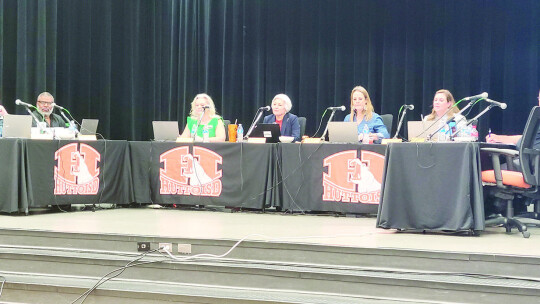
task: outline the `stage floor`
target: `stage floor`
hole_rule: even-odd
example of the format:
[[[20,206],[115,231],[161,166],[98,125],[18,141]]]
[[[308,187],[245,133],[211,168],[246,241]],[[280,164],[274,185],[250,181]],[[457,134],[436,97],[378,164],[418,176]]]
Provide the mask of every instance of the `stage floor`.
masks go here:
[[[515,228],[511,234],[506,234],[503,227],[489,228],[478,236],[468,236],[464,234],[408,232],[400,232],[375,228],[376,219],[372,217],[361,218],[337,217],[326,215],[295,215],[275,213],[255,213],[243,212],[233,213],[152,208],[130,208],[96,210],[96,212],[82,211],[33,214],[26,216],[0,215],[0,229],[13,229],[96,234],[114,234],[161,237],[231,240],[238,240],[248,236],[247,240],[262,240],[271,242],[305,244],[315,244],[345,247],[400,249],[468,253],[481,253],[540,257],[540,228],[529,228],[532,237],[525,239]]]

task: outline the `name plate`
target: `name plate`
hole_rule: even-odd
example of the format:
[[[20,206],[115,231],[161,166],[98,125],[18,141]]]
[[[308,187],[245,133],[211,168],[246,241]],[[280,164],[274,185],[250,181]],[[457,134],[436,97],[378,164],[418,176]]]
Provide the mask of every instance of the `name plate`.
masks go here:
[[[247,141],[249,143],[266,143],[266,138],[254,137],[249,137]]]
[[[321,138],[306,138],[302,140],[302,143],[319,143],[323,142],[323,139]]]
[[[37,132],[39,133],[32,133],[31,135],[31,139],[48,140],[52,140],[53,138],[53,134],[51,133],[42,133],[44,134]]]
[[[191,138],[187,138],[178,136],[176,140],[177,143],[193,143],[194,141],[194,139],[190,137]]]
[[[402,142],[402,139],[396,138],[388,139],[384,138],[386,139],[382,139],[381,144],[397,143]]]
[[[96,141],[97,139],[96,135],[85,135],[79,134],[78,136],[78,140],[81,141]]]

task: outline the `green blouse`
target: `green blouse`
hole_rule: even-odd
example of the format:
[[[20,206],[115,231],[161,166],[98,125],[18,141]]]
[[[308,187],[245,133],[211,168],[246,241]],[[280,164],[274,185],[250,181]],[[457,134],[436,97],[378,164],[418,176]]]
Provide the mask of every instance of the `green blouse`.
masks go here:
[[[216,131],[218,124],[218,123],[221,119],[222,122],[222,117],[218,116],[215,116],[210,120],[206,126],[208,126],[209,136],[210,137],[216,137]],[[192,130],[196,125],[198,120],[197,119],[190,116],[187,119],[187,124],[191,134]],[[197,130],[196,135],[200,137],[203,137],[203,129],[205,125],[201,123],[198,127]]]

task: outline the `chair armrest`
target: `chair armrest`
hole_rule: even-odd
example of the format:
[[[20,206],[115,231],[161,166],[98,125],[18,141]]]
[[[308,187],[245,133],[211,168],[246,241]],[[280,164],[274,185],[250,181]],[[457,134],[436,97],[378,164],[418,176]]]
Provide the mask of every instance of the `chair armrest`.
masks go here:
[[[500,163],[500,159],[499,161],[501,155],[505,157],[507,165],[507,169],[511,171],[515,171],[516,169],[514,165],[513,160],[518,158],[519,156],[519,150],[508,149],[492,148],[481,148],[482,151],[490,154],[494,162],[496,162],[495,161]],[[494,168],[496,167],[494,164]]]
[[[523,151],[526,154],[536,155],[540,155],[540,150],[536,149],[534,149],[524,148]]]
[[[481,148],[481,152],[482,151],[490,153],[502,155],[514,157],[518,157],[519,155],[519,151],[517,150],[507,149],[489,148]]]
[[[481,148],[481,152],[486,152],[490,154],[496,182],[498,188],[507,188],[503,185],[502,178],[501,164],[500,157],[503,156],[505,157],[508,170],[513,171],[515,170],[513,162],[513,159],[519,157],[519,151],[510,149],[488,148]]]

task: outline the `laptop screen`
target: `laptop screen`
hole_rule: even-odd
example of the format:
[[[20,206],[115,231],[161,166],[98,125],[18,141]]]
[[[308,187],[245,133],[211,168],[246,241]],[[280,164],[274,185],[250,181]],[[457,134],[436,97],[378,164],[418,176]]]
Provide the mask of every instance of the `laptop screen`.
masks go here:
[[[341,143],[358,143],[358,127],[356,122],[328,122],[328,133],[330,142]]]
[[[279,141],[279,137],[281,133],[279,125],[274,123],[268,124],[260,123],[262,124],[258,124],[252,132],[250,136],[251,137],[255,137],[266,138],[266,142],[269,143],[276,143]]]
[[[96,134],[99,121],[98,119],[83,119],[82,121],[80,133],[83,135],[94,135]]]
[[[2,138],[31,138],[32,117],[29,115],[11,115],[5,114],[3,121],[3,127]]]
[[[408,139],[410,140],[414,138],[426,138],[433,133],[437,131],[439,127],[439,123],[434,123],[434,121],[408,121],[407,126]]]
[[[175,141],[179,135],[178,121],[152,121],[154,136],[154,140],[159,141]]]

